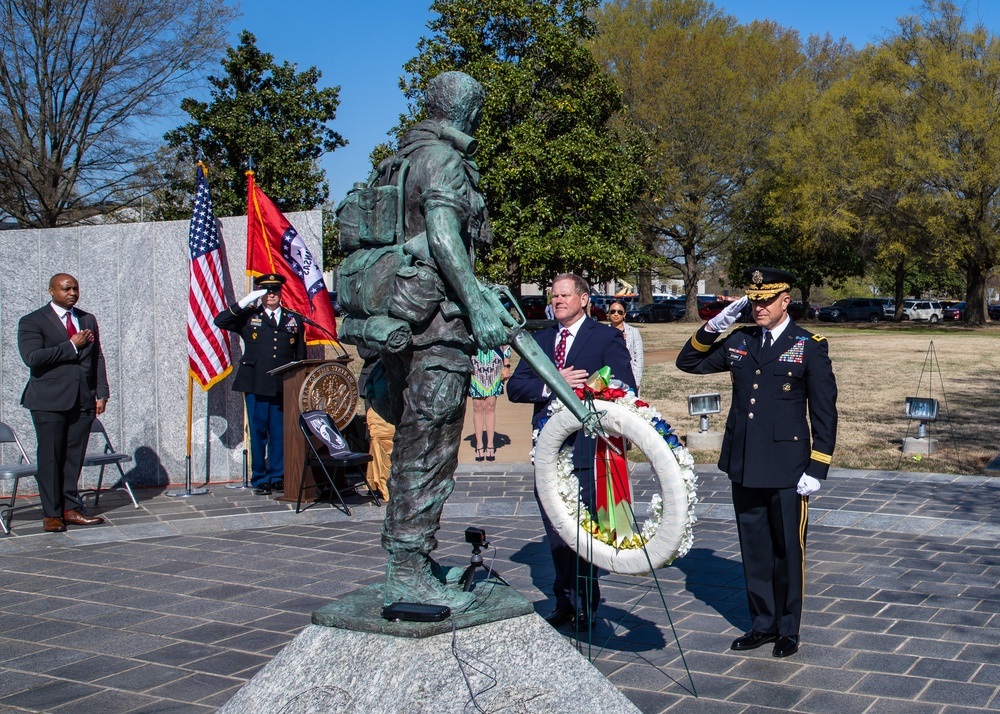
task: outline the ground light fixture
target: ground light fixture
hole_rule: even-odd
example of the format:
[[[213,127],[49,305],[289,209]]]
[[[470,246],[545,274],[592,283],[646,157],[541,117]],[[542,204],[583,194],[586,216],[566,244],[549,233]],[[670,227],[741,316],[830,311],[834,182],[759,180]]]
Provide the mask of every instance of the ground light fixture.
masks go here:
[[[929,398],[905,397],[905,415],[907,419],[918,422],[916,437],[908,437],[903,440],[903,453],[915,453],[930,455],[938,451],[937,440],[928,437],[928,423],[937,420],[939,411],[939,403],[937,399]]]
[[[689,415],[700,417],[700,431],[696,432],[692,431],[686,434],[686,445],[689,450],[703,450],[722,449],[723,433],[709,430],[709,414],[721,413],[721,397],[719,393],[707,393],[688,396],[688,403]]]

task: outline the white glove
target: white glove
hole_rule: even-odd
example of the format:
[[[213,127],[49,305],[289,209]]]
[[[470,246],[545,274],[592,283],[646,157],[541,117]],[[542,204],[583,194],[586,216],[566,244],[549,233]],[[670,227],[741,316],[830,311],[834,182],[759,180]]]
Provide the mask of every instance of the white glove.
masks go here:
[[[726,308],[708,321],[707,326],[710,331],[717,333],[725,332],[739,317],[743,310],[749,303],[748,297],[744,295],[742,298],[732,303]]]
[[[806,474],[802,474],[796,488],[797,493],[802,496],[808,496],[811,494],[820,490],[821,484],[819,480]]]
[[[267,289],[259,289],[250,293],[240,300],[238,304],[241,309],[245,308],[252,303],[266,295],[268,291]]]

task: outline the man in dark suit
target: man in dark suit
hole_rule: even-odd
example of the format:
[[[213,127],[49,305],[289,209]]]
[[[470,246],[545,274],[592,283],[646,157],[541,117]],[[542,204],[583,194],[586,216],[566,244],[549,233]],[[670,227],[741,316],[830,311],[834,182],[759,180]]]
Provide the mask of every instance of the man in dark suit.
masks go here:
[[[266,274],[254,278],[255,290],[216,316],[214,322],[218,327],[240,334],[245,348],[231,389],[244,393],[251,436],[251,484],[256,495],[269,495],[274,491],[284,491],[284,413],[280,379],[267,373],[290,362],[302,360],[306,355],[303,316],[281,307],[281,290],[286,278],[277,274]]]
[[[535,338],[541,348],[554,363],[562,376],[572,388],[582,387],[592,373],[606,366],[610,367],[614,377],[635,389],[630,357],[622,332],[586,317],[586,308],[589,303],[589,286],[583,278],[573,274],[560,274],[553,282],[551,303],[557,324],[536,334]],[[557,534],[543,510],[542,516],[555,567],[554,592],[557,607],[546,619],[554,628],[573,623],[579,630],[593,627],[600,598],[596,569]],[[508,383],[508,398],[513,402],[529,402],[534,404],[533,424],[537,425],[547,410],[553,394],[526,361],[521,360]],[[594,513],[593,472],[594,440],[585,437],[581,431],[577,439],[574,454],[584,501]]]
[[[773,656],[786,657],[798,651],[805,569],[804,553],[808,520],[808,496],[819,489],[828,472],[835,443],[837,423],[837,389],[825,339],[795,325],[787,313],[792,276],[784,271],[767,268],[748,269],[745,278],[750,284],[746,296],[706,323],[682,348],[675,363],[681,371],[702,374],[730,371],[734,391],[718,467],[732,480],[732,491],[745,574],[751,629],[732,643],[732,650],[750,650],[774,641]],[[740,328],[719,340],[749,302],[756,325]]]
[[[46,532],[64,532],[67,524],[92,525],[103,523],[104,518],[87,516],[78,492],[78,482],[92,424],[96,416],[104,412],[110,394],[96,317],[75,307],[80,294],[78,281],[71,275],[60,273],[52,277],[49,283],[50,303],[20,319],[18,327],[18,348],[23,361],[30,368],[30,376],[22,395],[21,404],[30,410],[37,437],[37,481],[43,513],[43,527]]]

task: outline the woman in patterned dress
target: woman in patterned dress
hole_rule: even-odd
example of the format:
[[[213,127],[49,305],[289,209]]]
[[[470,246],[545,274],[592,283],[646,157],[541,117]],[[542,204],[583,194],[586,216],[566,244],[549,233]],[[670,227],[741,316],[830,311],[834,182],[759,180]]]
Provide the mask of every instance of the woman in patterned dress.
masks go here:
[[[509,346],[503,346],[487,351],[480,350],[472,359],[472,375],[469,394],[473,401],[474,441],[476,452],[475,461],[495,461],[495,447],[494,443],[497,397],[503,394],[504,383],[510,378],[510,361],[511,351]]]
[[[624,303],[615,301],[608,305],[608,317],[611,326],[623,331],[627,347],[630,354],[632,369],[636,384],[636,392],[638,395],[644,364],[643,345],[641,336],[637,328],[625,323],[625,313],[626,309]]]

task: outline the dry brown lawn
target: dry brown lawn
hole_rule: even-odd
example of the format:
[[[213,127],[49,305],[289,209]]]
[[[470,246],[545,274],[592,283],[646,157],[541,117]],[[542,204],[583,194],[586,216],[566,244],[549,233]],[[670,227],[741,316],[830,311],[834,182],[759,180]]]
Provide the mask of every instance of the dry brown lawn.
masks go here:
[[[841,326],[805,321],[802,326],[829,339],[831,357],[838,385],[839,426],[832,466],[845,468],[968,473],[980,473],[987,462],[1000,452],[1000,356],[1000,325],[973,330],[953,325],[939,326],[886,324]],[[718,391],[722,396],[723,414],[712,417],[712,428],[722,431],[730,397],[729,374],[703,376],[684,374],[673,365],[676,352],[698,325],[674,324],[640,326],[647,352],[658,363],[647,367],[642,384],[642,394],[655,404],[680,435],[698,428],[698,418],[687,416],[686,398],[690,394]],[[904,401],[907,396],[933,397],[940,400],[940,419],[929,427],[931,436],[940,440],[940,453],[919,459],[901,453],[902,437],[915,435],[917,424],[904,418]],[[694,454],[698,462],[713,463],[719,454],[704,452]]]
[[[879,324],[843,326],[804,320],[803,327],[828,338],[838,386],[839,429],[832,466],[845,468],[964,473],[978,473],[1000,450],[1000,324],[973,330],[954,325]],[[686,375],[673,365],[678,350],[699,325],[684,323],[639,325],[645,345],[646,363],[641,396],[656,406],[679,435],[698,429],[698,419],[687,415],[687,395],[718,391],[722,397],[722,414],[711,417],[711,429],[722,431],[730,399],[729,375]],[[940,400],[941,419],[930,426],[931,437],[939,439],[941,452],[918,460],[901,452],[902,438],[916,434],[916,424],[904,419],[905,396],[933,397]],[[698,463],[716,463],[718,452],[694,452]],[[361,364],[356,359],[351,366],[357,374]],[[345,346],[352,357],[356,355],[353,347]]]

